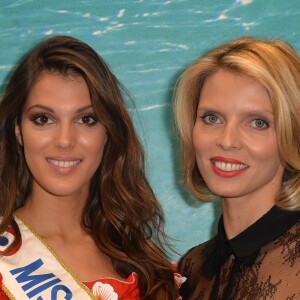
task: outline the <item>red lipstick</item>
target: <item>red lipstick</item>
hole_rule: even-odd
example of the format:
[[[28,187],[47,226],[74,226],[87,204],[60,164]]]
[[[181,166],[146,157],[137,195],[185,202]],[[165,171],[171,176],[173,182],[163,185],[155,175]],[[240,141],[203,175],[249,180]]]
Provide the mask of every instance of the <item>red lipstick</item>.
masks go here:
[[[249,166],[242,162],[238,160],[231,158],[227,158],[219,156],[215,156],[210,159],[213,171],[219,176],[225,178],[232,178],[240,175],[246,171],[249,167]]]

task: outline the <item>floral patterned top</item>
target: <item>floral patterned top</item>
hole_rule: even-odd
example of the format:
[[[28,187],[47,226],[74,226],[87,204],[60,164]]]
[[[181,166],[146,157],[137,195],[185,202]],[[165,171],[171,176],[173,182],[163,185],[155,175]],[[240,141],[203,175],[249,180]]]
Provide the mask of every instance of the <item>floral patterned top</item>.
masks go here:
[[[136,300],[140,300],[138,282],[138,276],[136,273],[132,273],[127,279],[123,280],[119,280],[111,278],[102,278],[98,280],[93,281],[83,282],[83,284],[87,286],[97,298],[99,300],[127,300],[131,299]],[[5,293],[2,288],[2,280],[1,269],[0,271],[0,300],[9,300],[9,297]],[[19,245],[8,253],[9,256],[15,253],[21,248],[22,240]],[[13,236],[15,235],[14,230],[9,226],[7,230]],[[1,249],[1,238],[0,241],[0,251]]]
[[[104,278],[99,280],[87,282],[83,282],[93,293],[99,300],[140,300],[138,285],[138,277],[136,273],[132,273],[127,279],[123,281],[111,278]],[[4,292],[0,287],[0,299],[1,300],[9,300],[8,296]],[[2,278],[0,273],[0,286],[2,285]]]
[[[105,278],[93,281],[83,282],[92,292],[96,297],[97,295],[98,300],[141,300],[139,293],[138,282],[138,277],[136,273],[133,273],[124,281],[111,278]],[[8,296],[4,292],[1,288],[2,284],[2,277],[0,273],[0,300],[9,300]],[[175,281],[178,286],[185,280],[177,273],[173,276],[175,277]],[[179,300],[183,299],[180,296],[178,299]]]
[[[97,280],[91,281],[84,281],[82,282],[87,288],[91,290],[92,294],[97,297],[98,300],[141,300],[139,292],[138,280],[138,276],[135,272],[131,273],[126,280],[120,280],[112,278],[102,278]],[[3,278],[0,269],[0,300],[8,300],[10,299],[5,293],[2,287]],[[178,289],[185,280],[179,273],[174,273],[174,279]],[[13,249],[5,255],[10,256],[18,252],[22,244],[22,240],[18,246]],[[11,226],[8,226],[7,232],[14,236],[15,232]],[[2,245],[3,240],[0,235],[0,253],[7,245]],[[179,294],[177,300],[182,300]],[[174,264],[174,270],[176,270],[176,266]],[[6,237],[6,242],[8,240]]]
[[[86,286],[92,290],[93,294],[98,297],[99,300],[118,300],[141,299],[139,295],[138,282],[138,277],[136,273],[132,273],[125,281],[123,281],[111,278],[105,278],[100,280],[89,282],[83,282]]]
[[[178,267],[180,273],[188,279],[180,287],[180,293],[183,299],[192,300],[266,300],[270,299],[281,300],[293,300],[300,299],[300,212],[289,212],[281,210],[275,206],[269,212],[237,236],[230,240],[226,239],[222,216],[219,222],[218,235],[210,241],[192,248],[180,261]]]

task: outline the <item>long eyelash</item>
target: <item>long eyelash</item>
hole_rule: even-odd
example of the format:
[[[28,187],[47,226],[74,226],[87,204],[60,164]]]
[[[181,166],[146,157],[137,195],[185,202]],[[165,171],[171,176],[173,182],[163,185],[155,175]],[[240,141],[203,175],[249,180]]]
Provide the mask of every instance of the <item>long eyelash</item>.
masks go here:
[[[35,114],[29,117],[30,121],[31,121],[35,124],[41,126],[45,124],[37,122],[37,118],[38,119],[42,117],[45,117],[49,119],[51,119],[53,118],[49,115],[45,113],[39,113]]]
[[[42,117],[50,117],[44,113],[37,113],[39,114],[35,114],[31,116],[30,115],[30,120],[33,121],[34,121],[39,118]]]
[[[211,112],[209,111],[204,113],[202,114],[204,115],[200,116],[200,118],[203,123],[203,124],[208,125],[210,126],[214,124],[215,123],[211,123],[205,120],[208,117],[213,116],[217,118],[219,118],[217,114],[215,112]]]
[[[214,113],[210,112],[206,112],[201,116],[199,117],[203,120],[207,117],[212,115],[216,115]]]
[[[82,118],[85,117],[89,117],[95,120],[96,121],[98,121],[97,117],[93,114],[91,113],[92,114],[87,114],[82,116]]]
[[[268,120],[261,118],[257,119],[254,120],[260,120],[264,122],[266,126],[266,128],[256,128],[259,130],[263,130],[270,127],[270,122]]]
[[[97,117],[92,113],[88,114],[86,114],[81,116],[79,119],[88,118],[90,118],[94,120],[94,122],[90,123],[84,123],[84,125],[88,126],[92,126],[99,122]]]

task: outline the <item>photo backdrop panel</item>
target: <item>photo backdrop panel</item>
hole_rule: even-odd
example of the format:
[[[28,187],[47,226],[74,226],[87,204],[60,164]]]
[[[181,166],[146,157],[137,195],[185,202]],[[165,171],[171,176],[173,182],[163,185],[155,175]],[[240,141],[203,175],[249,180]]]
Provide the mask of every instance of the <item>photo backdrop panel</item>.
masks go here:
[[[67,1],[55,0],[48,1],[30,0],[1,0],[0,11],[0,76],[3,88],[11,71],[21,55],[34,44],[42,39],[54,35],[70,35],[81,39],[89,44],[99,52],[109,64],[117,76],[131,94],[135,104],[128,100],[128,107],[145,148],[147,163],[147,173],[153,188],[165,212],[167,223],[166,229],[169,235],[177,240],[172,242],[178,252],[182,254],[188,249],[212,237],[216,232],[216,226],[220,213],[219,202],[200,204],[189,193],[182,182],[179,144],[174,126],[172,107],[172,97],[174,85],[180,74],[192,61],[217,45],[238,37],[246,35],[268,38],[283,38],[292,44],[300,52],[300,2],[296,0],[283,1],[279,0],[233,0],[229,1],[219,0],[172,0],[168,1],[150,0],[95,1],[91,0]]]

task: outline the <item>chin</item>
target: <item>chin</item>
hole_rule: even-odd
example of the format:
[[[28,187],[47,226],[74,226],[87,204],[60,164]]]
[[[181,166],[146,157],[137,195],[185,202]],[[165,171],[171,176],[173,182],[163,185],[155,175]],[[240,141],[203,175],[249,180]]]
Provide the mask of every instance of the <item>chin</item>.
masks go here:
[[[216,195],[217,197],[224,198],[237,198],[243,195],[244,194],[240,192],[235,190],[235,191],[231,189],[227,189],[213,188],[209,188],[212,194]]]

